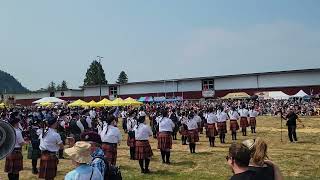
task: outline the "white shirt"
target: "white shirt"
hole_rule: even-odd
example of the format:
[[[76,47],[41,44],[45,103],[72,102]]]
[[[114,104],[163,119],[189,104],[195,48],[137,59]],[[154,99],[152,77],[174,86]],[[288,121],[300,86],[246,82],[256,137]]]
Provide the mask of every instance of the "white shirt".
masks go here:
[[[92,120],[90,116],[87,116],[86,121],[87,123],[89,128],[92,128]]]
[[[152,131],[150,127],[142,123],[140,124],[135,126],[135,139],[138,140],[148,140],[151,135],[152,137]]]
[[[239,115],[236,111],[234,111],[230,110],[228,113],[228,114],[230,118],[230,120],[238,120],[240,116]]]
[[[241,109],[239,110],[240,116],[241,117],[248,117],[249,115],[249,111],[246,109]]]
[[[200,116],[196,115],[195,114],[194,118],[197,123],[200,123],[202,120]]]
[[[229,119],[227,114],[224,112],[218,112],[217,115],[217,122],[225,122]]]
[[[82,134],[84,131],[84,127],[80,120],[80,119],[76,121],[77,126],[80,128]]]
[[[91,118],[95,118],[96,116],[96,112],[94,110],[90,110],[89,114]]]
[[[15,129],[16,137],[15,148],[21,148],[21,145],[20,144],[25,142],[22,135],[22,131],[18,128],[13,128]]]
[[[143,111],[139,111],[138,116],[141,117],[146,116],[146,113]]]
[[[167,131],[172,132],[174,127],[175,127],[175,126],[172,120],[166,117],[159,119],[159,132],[162,132]]]
[[[191,130],[198,129],[198,127],[197,122],[195,118],[188,120],[186,124],[188,128],[188,130]]]
[[[259,113],[257,111],[253,110],[249,110],[249,117],[257,117]]]
[[[113,143],[120,143],[121,139],[122,141],[122,136],[118,128],[111,125],[105,125],[103,128],[103,129],[100,134],[100,135],[102,142]]]
[[[209,113],[208,115],[207,113],[207,122],[208,124],[212,124],[216,123],[218,119],[217,120],[217,116],[213,113]]]
[[[182,116],[180,120],[181,124],[186,124],[188,120],[188,118],[184,116],[183,117]]]
[[[127,112],[126,111],[122,111],[121,114],[121,116],[123,119],[127,117]]]
[[[59,151],[60,147],[59,145],[63,143],[62,142],[60,135],[54,130],[55,129],[49,128],[47,134],[46,134],[43,139],[42,136],[43,131],[42,130],[39,136],[40,142],[40,150],[44,151],[46,150],[51,152],[55,152]]]
[[[127,130],[129,131],[133,131],[135,126],[137,125],[137,120],[132,117],[129,117],[127,120]]]

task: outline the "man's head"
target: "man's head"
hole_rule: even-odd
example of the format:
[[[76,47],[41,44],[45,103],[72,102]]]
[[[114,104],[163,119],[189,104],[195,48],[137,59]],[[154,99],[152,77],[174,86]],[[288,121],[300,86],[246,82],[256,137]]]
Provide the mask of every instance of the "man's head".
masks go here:
[[[229,148],[229,154],[226,158],[228,162],[229,167],[230,166],[234,173],[238,171],[240,169],[247,168],[249,164],[251,158],[250,155],[250,151],[246,146],[241,143],[233,143]]]

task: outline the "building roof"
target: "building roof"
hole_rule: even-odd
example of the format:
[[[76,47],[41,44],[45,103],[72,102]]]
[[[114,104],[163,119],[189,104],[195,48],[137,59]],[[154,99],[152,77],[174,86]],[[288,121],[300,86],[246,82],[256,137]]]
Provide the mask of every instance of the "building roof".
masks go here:
[[[123,84],[108,84],[102,85],[102,87],[116,86],[123,85],[137,84],[152,83],[165,82],[184,81],[197,80],[214,79],[232,77],[251,76],[256,75],[254,76],[261,75],[277,74],[294,73],[312,72],[316,72],[320,71],[320,68],[315,68],[311,69],[301,69],[291,70],[281,71],[263,72],[256,73],[242,74],[234,74],[226,75],[208,76],[199,77],[183,78],[172,79],[160,80],[142,81],[134,82],[130,82]],[[80,88],[93,88],[98,87],[101,85],[92,85],[88,86],[80,86]]]

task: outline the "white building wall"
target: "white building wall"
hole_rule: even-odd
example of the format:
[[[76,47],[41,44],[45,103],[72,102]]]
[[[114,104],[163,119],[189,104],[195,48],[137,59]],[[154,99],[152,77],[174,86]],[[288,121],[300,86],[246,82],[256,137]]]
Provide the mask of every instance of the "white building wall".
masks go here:
[[[99,96],[100,94],[100,88],[98,87],[88,87],[84,88],[83,92],[83,96],[85,97],[90,96]],[[101,95],[104,96],[109,95],[109,87],[107,86],[102,86],[101,89]]]
[[[253,88],[257,88],[257,77],[255,76],[241,76],[237,77],[226,77],[214,79],[214,82],[215,90],[219,90],[236,89],[242,89]]]
[[[262,75],[258,76],[258,78],[259,88],[276,87],[281,87],[300,86],[320,85],[320,72],[305,72],[301,73],[296,73],[276,74]]]
[[[162,82],[143,83],[131,84],[121,85],[118,93],[120,93],[120,95],[133,94],[144,94],[151,93],[170,92],[176,92],[177,90],[177,86],[176,82],[164,81]]]
[[[189,81],[185,80],[187,81],[179,81],[178,84],[178,92],[195,91],[202,91],[202,81],[200,80],[187,80]]]

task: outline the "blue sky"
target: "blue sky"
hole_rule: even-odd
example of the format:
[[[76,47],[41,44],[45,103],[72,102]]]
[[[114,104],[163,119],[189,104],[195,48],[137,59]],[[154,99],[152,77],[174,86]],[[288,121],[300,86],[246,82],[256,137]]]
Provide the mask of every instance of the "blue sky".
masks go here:
[[[107,79],[111,83],[115,82],[121,70],[125,70],[129,77],[129,81],[138,81],[202,76],[258,72],[310,68],[320,68],[320,1],[316,0],[231,0],[105,0],[101,1],[75,0],[57,0],[53,1],[39,0],[19,1],[0,1],[0,69],[8,72],[15,76],[26,87],[33,90],[47,86],[50,81],[60,82],[65,79],[73,89],[82,85],[85,73],[91,62],[98,55],[104,57],[103,64]]]

